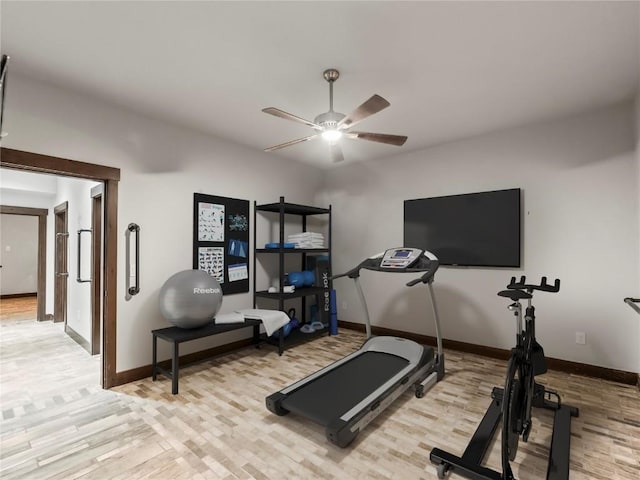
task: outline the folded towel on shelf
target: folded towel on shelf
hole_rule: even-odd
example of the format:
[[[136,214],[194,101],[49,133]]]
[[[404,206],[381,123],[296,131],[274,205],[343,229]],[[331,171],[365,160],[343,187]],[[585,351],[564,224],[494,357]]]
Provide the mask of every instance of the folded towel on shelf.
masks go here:
[[[295,244],[296,248],[324,248],[324,235],[320,233],[310,232],[304,232],[297,234],[292,234],[288,236],[288,242]]]
[[[228,313],[216,315],[214,322],[216,324],[222,324],[243,323],[245,320],[245,316],[238,312],[232,312]]]
[[[295,234],[291,234],[290,233],[289,238],[293,237],[304,238],[324,238],[324,236],[322,233],[312,232],[302,232],[300,233]]]
[[[251,319],[256,319],[261,320],[264,326],[267,336],[271,336],[276,331],[280,328],[289,323],[290,319],[286,313],[278,310],[256,309],[246,309],[237,311],[246,318]]]
[[[301,249],[320,249],[324,248],[324,244],[318,244],[305,242],[301,242],[301,243],[296,244],[296,248]]]
[[[287,237],[289,241],[290,240],[295,241],[299,240],[318,241],[324,241],[324,236],[321,234],[305,235],[307,234],[296,234],[294,235],[290,235]]]

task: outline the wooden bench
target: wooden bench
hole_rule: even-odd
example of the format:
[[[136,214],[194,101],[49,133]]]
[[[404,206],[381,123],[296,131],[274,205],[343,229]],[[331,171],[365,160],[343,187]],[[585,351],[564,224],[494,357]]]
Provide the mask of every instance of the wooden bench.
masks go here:
[[[187,329],[176,327],[170,327],[158,329],[152,331],[153,339],[153,350],[152,379],[155,381],[159,372],[164,374],[172,379],[172,394],[178,394],[179,366],[179,345],[185,342],[236,330],[249,327],[253,327],[253,342],[257,345],[260,341],[260,326],[262,322],[260,320],[246,319],[243,323],[223,324],[217,325],[213,323],[199,328],[191,329]],[[172,363],[171,370],[167,370],[159,366],[157,360],[157,339],[160,338],[173,344]]]

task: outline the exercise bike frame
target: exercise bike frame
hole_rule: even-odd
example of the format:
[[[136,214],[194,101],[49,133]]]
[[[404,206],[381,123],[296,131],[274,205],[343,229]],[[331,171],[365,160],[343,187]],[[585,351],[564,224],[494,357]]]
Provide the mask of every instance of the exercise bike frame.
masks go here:
[[[517,452],[519,437],[527,442],[532,425],[531,418],[532,405],[544,407],[544,393],[555,394],[557,398],[557,405],[560,406],[560,397],[554,392],[546,391],[543,386],[535,383],[535,375],[546,372],[546,366],[543,356],[538,362],[538,372],[534,364],[533,352],[535,340],[535,308],[531,304],[531,293],[526,297],[528,302],[523,330],[522,325],[522,305],[517,299],[508,307],[517,318],[516,345],[512,350],[508,363],[503,392],[508,392],[503,397],[501,450],[503,478],[510,480],[514,478],[509,461],[514,460]]]
[[[549,285],[545,276],[539,285],[526,284],[526,279],[523,275],[518,283],[513,276],[507,290],[497,294],[509,298],[514,302],[508,307],[517,318],[516,345],[511,351],[506,373],[504,388],[495,387],[491,393],[492,401],[461,458],[434,447],[430,454],[430,461],[438,465],[437,476],[443,480],[452,469],[464,477],[479,480],[515,480],[510,463],[515,457],[520,436],[526,443],[531,429],[531,412],[533,406],[555,411],[547,474],[547,480],[566,480],[569,474],[570,427],[571,417],[580,415],[577,408],[562,404],[557,393],[535,382],[535,376],[547,371],[542,350],[535,340],[535,309],[531,304],[532,292],[536,290],[551,292],[559,291],[559,279],[553,285]],[[501,455],[502,473],[481,465],[490,444],[502,420]],[[528,300],[523,327],[521,298]],[[537,356],[534,351],[537,345],[539,349]]]

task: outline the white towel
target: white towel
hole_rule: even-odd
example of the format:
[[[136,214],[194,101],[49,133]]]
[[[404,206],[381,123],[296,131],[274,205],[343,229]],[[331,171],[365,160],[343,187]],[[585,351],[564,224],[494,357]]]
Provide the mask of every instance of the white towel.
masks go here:
[[[270,336],[280,328],[290,322],[290,318],[284,312],[277,310],[255,309],[244,309],[237,312],[245,316],[245,318],[262,320],[267,336]]]
[[[295,248],[303,248],[307,249],[320,248],[324,248],[324,235],[320,233],[308,232],[304,232],[297,234],[292,234],[288,236],[288,242],[295,244]]]
[[[215,324],[222,324],[243,323],[245,320],[244,315],[238,312],[232,312],[230,313],[220,314],[215,317]]]

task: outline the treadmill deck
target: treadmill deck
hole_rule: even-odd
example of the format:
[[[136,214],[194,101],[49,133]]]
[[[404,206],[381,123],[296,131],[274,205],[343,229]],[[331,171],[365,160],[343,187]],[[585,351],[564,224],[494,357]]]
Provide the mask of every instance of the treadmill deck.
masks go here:
[[[334,420],[338,418],[358,404],[387,381],[409,366],[409,361],[395,355],[373,351],[367,351],[334,369],[330,370],[320,377],[289,394],[282,401],[282,407],[289,411],[303,416],[325,426]],[[413,369],[409,368],[407,374]]]

